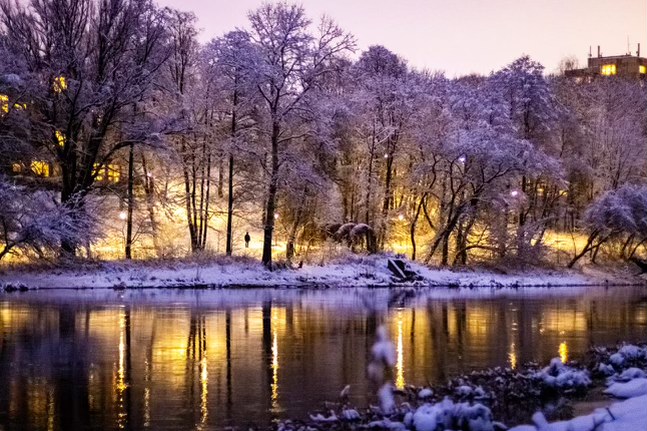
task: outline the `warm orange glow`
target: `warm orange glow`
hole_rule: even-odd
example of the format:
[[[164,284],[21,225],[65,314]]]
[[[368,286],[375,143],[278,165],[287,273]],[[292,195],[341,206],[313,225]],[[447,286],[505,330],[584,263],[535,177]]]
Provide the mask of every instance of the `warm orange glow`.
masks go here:
[[[127,412],[125,404],[125,392],[128,387],[125,370],[126,352],[125,338],[126,324],[126,317],[125,312],[121,309],[119,316],[119,340],[118,349],[119,355],[118,360],[118,364],[116,372],[114,385],[117,408],[118,412],[117,419],[117,425],[119,429],[124,429],[126,424],[127,416]]]
[[[58,130],[55,131],[55,136],[58,143],[58,144],[61,148],[64,147],[66,140],[66,138],[64,134]]]
[[[50,168],[49,163],[48,163],[44,161],[40,161],[36,160],[37,161],[32,161],[30,167],[32,172],[37,175],[40,176],[45,177],[49,177],[50,175]]]
[[[10,104],[8,95],[4,94],[0,94],[0,113],[8,113],[9,111]],[[14,103],[13,107],[19,110],[26,109],[26,104],[24,104]]]
[[[107,178],[108,182],[116,183],[119,182],[120,178],[120,174],[119,165],[113,164],[109,164],[107,167]]]
[[[562,342],[559,346],[559,353],[562,363],[566,363],[568,360],[568,347],[566,343],[567,342]]]
[[[404,373],[403,358],[403,326],[402,313],[399,309],[398,314],[397,329],[398,335],[396,351],[397,355],[396,366],[396,379],[395,384],[398,389],[404,389],[405,383]]]
[[[56,93],[60,93],[66,90],[68,86],[67,83],[66,79],[63,75],[58,77],[54,78],[53,85],[53,91]]]
[[[279,383],[278,378],[279,363],[278,356],[278,342],[276,330],[273,335],[272,354],[272,377],[271,392],[272,406],[274,410],[278,409],[278,387]]]
[[[509,354],[508,355],[509,360],[511,369],[513,369],[513,370],[517,368],[517,358],[516,347],[515,343],[511,343],[510,350]]]
[[[12,163],[12,172],[15,173],[21,173],[23,168],[22,164],[18,163]]]
[[[203,353],[203,356],[200,362],[200,382],[201,386],[200,401],[200,413],[201,411],[200,423],[197,429],[200,430],[205,429],[204,427],[207,422],[209,412],[208,411],[208,365],[206,353],[206,348]]]
[[[106,181],[112,183],[118,183],[120,180],[120,166],[116,164],[102,165],[99,163],[94,163],[95,176],[95,180],[98,182]]]
[[[103,181],[104,177],[103,172],[104,172],[104,168],[99,163],[95,163],[93,167],[94,168],[94,172],[95,180],[101,182],[99,181]]]
[[[615,64],[608,64],[606,65],[602,65],[601,68],[601,74],[607,76],[616,75],[617,71],[617,68]]]

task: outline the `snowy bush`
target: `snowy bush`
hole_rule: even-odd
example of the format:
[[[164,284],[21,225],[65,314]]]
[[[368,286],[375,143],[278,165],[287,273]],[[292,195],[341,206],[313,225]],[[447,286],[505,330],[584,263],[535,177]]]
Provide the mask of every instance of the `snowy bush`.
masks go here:
[[[638,346],[634,345],[626,345],[621,347],[618,351],[610,356],[609,360],[615,367],[620,368],[624,368],[639,361],[647,362],[647,348],[642,348]]]
[[[580,370],[564,365],[560,359],[561,358],[553,358],[551,361],[549,366],[536,373],[535,377],[541,380],[546,385],[549,387],[561,390],[568,390],[572,389],[576,390],[580,390],[590,386],[592,382],[589,375],[588,371],[584,370]]]
[[[0,259],[11,253],[22,253],[31,251],[41,256],[58,248],[63,241],[72,241],[76,243],[85,243],[93,238],[94,216],[82,209],[70,209],[60,204],[56,199],[53,194],[47,191],[30,191],[26,187],[17,185],[0,177],[0,200],[3,204],[0,208],[0,223],[3,228],[1,232],[2,244],[0,251]]]
[[[411,414],[405,416],[405,425],[406,425],[417,431],[459,430],[480,431],[490,431],[494,429],[494,426],[490,409],[480,404],[459,403],[455,403],[447,398],[440,402],[433,404],[424,404]]]
[[[622,252],[628,257],[632,257],[640,244],[647,240],[647,220],[644,216],[647,212],[647,187],[628,184],[604,194],[590,205],[586,211],[583,220],[588,231],[588,237],[585,247],[573,257],[568,266],[571,267],[588,252],[593,252],[593,260],[601,247],[611,240],[628,237]],[[633,246],[630,250],[624,250],[635,239],[637,245]]]

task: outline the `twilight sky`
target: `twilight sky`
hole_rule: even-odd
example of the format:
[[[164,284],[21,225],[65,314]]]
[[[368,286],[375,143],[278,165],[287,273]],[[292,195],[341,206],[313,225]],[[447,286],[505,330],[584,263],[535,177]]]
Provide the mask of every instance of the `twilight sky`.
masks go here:
[[[300,0],[309,17],[314,20],[325,13],[356,36],[360,50],[379,43],[403,57],[414,67],[445,71],[449,77],[475,72],[486,74],[503,66],[525,53],[544,64],[548,72],[556,70],[561,59],[569,55],[576,55],[581,65],[585,65],[590,44],[595,55],[599,44],[604,55],[626,54],[628,37],[634,56],[637,42],[641,42],[641,56],[647,56],[647,0]],[[159,4],[193,12],[199,17],[200,41],[207,41],[237,27],[247,27],[247,12],[261,5],[264,0],[158,0]]]

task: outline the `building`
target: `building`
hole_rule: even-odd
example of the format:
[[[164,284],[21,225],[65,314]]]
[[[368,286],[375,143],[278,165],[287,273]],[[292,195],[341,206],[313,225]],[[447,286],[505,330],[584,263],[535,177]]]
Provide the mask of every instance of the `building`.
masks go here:
[[[51,157],[47,158],[41,158],[31,154],[32,157],[21,160],[10,160],[6,158],[0,161],[0,174],[10,174],[25,180],[46,179],[52,184],[50,180],[60,178],[61,170]],[[93,175],[96,183],[104,185],[112,185],[119,184],[122,179],[122,172],[121,165],[117,163],[104,164],[95,162]],[[15,100],[10,95],[0,92],[0,121],[5,116],[10,114],[12,110],[22,111],[29,109],[29,104]],[[53,78],[52,91],[57,94],[65,92],[68,87],[68,83],[64,75]],[[66,137],[62,131],[55,130],[51,137],[54,143],[64,150],[66,142]],[[40,184],[47,184],[42,180]]]
[[[632,79],[647,79],[647,58],[640,57],[640,44],[638,44],[638,48],[635,56],[630,53],[624,55],[612,56],[602,56],[599,45],[598,48],[598,54],[596,58],[589,54],[588,63],[586,68],[569,70],[565,71],[566,77],[583,78],[591,79],[602,76],[617,76]]]

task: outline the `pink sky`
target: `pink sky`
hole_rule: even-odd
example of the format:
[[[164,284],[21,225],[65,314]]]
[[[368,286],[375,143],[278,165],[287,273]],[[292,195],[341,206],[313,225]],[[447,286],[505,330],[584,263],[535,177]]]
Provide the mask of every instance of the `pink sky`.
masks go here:
[[[567,55],[575,55],[581,64],[585,64],[590,44],[595,54],[600,44],[604,55],[617,55],[627,53],[627,37],[631,44],[631,51],[635,54],[637,42],[641,42],[643,56],[647,56],[647,0],[363,0],[301,0],[307,14],[314,20],[324,13],[336,20],[343,28],[356,36],[359,48],[364,49],[371,45],[380,44],[402,56],[414,67],[445,71],[450,77],[474,72],[486,74],[507,64],[524,53],[541,62],[549,72],[556,70],[560,60]],[[194,12],[198,17],[201,30],[200,41],[207,41],[237,27],[247,27],[247,12],[259,6],[263,0],[158,0],[160,4]]]

